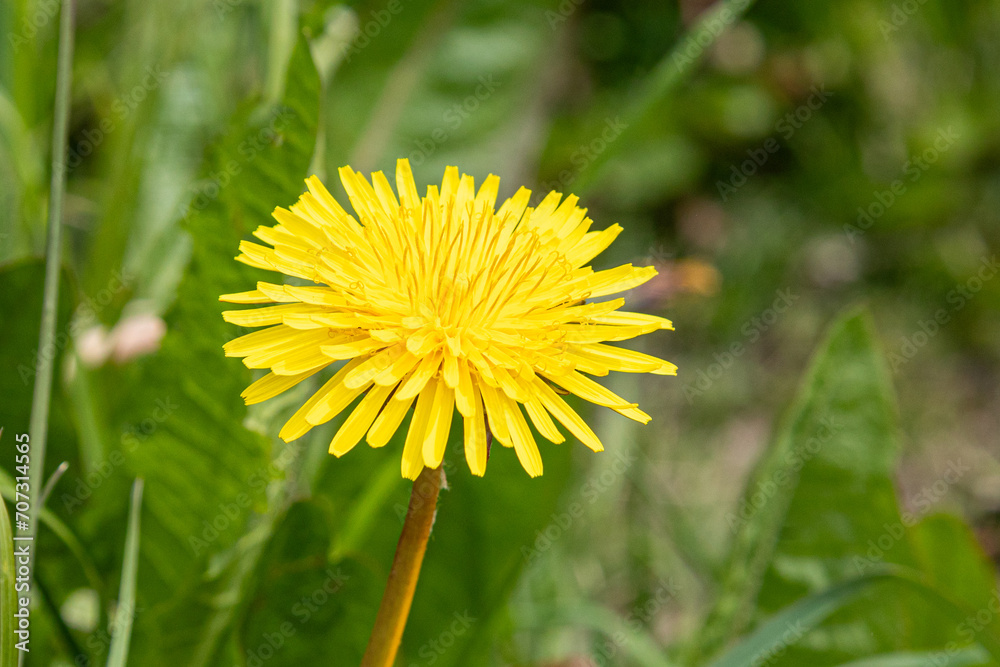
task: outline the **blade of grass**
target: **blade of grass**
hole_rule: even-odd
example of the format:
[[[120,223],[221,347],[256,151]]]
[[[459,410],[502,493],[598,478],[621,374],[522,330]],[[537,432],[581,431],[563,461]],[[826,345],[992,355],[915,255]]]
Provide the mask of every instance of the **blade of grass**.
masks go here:
[[[125,667],[127,661],[132,625],[135,613],[136,589],[136,581],[139,551],[140,519],[143,488],[143,479],[136,479],[133,485],[118,601],[113,626],[113,632],[107,665],[111,667]]]
[[[842,583],[798,601],[772,617],[719,659],[711,663],[710,667],[739,667],[764,661],[766,655],[783,648],[797,641],[835,612],[855,600],[875,586],[891,579],[892,575],[881,573],[873,573]]]
[[[47,610],[49,619],[56,629],[56,642],[68,656],[74,665],[87,664],[89,659],[87,655],[77,642],[62,616],[58,605],[42,577],[36,574],[34,584],[45,609]]]
[[[797,642],[832,614],[854,601],[877,585],[896,584],[912,590],[933,603],[943,615],[951,617],[957,625],[976,611],[965,608],[925,582],[919,573],[897,566],[887,566],[863,576],[851,579],[803,599],[785,608],[744,638],[728,652],[711,663],[709,667],[740,667],[765,661],[768,656]],[[975,635],[979,645],[986,650],[993,661],[1000,662],[1000,642],[987,628]]]
[[[753,5],[755,0],[720,0],[703,14],[691,29],[682,38],[673,49],[664,56],[647,78],[640,94],[624,113],[625,125],[619,138],[613,142],[581,171],[574,182],[574,192],[580,194],[595,184],[601,170],[616,154],[628,145],[627,137],[641,122],[651,110],[673,92],[698,63],[725,28],[739,20]]]
[[[0,606],[4,611],[0,616],[0,667],[13,667],[17,661],[15,657],[15,620],[14,616],[15,602],[15,566],[13,548],[13,538],[10,523],[5,504],[0,498]]]
[[[103,582],[95,564],[87,552],[85,547],[76,535],[55,513],[43,507],[39,514],[40,523],[50,529],[64,544],[78,561],[89,585],[97,591],[103,603],[106,602],[106,593]],[[4,469],[0,469],[0,496],[13,503],[15,496],[15,482]]]
[[[841,664],[839,667],[926,667],[930,665],[937,667],[971,667],[988,664],[990,660],[989,654],[979,646],[974,646],[949,653],[944,651],[914,652],[897,652],[870,657]]]
[[[406,108],[406,103],[429,65],[436,48],[453,19],[458,5],[454,0],[440,0],[429,13],[425,24],[420,30],[406,54],[393,69],[386,82],[380,96],[373,109],[368,123],[354,146],[349,162],[359,172],[369,171],[375,166]]]
[[[74,0],[64,0],[61,10],[52,141],[52,166],[47,236],[45,277],[38,349],[43,351],[56,350],[55,337],[62,236],[62,210],[66,178],[66,156],[73,55]],[[29,493],[39,494],[42,489],[51,389],[55,354],[43,353],[39,355],[29,425],[31,460],[29,474]],[[33,537],[37,534],[37,524],[41,506],[41,497],[35,494],[35,501],[29,505],[27,530],[22,532]],[[29,572],[33,572],[35,548],[29,555]],[[19,661],[25,656],[22,651]]]

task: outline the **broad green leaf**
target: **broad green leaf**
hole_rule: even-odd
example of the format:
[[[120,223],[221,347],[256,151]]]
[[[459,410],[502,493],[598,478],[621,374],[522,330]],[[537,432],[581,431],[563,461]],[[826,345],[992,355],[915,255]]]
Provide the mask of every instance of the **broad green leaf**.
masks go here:
[[[926,517],[909,531],[909,540],[920,568],[936,587],[975,610],[990,609],[1000,610],[1000,595],[997,591],[995,568],[979,545],[971,528],[959,517],[943,514],[936,514]],[[969,630],[982,624],[992,629],[993,633],[1000,637],[1000,613],[991,613],[987,622],[978,621],[974,626],[970,623]]]
[[[132,652],[138,664],[192,664],[194,652],[211,661],[231,625],[245,575],[253,564],[232,555],[209,570],[209,557],[226,551],[245,530],[254,511],[265,510],[264,490],[276,472],[271,463],[271,442],[243,425],[247,412],[239,393],[253,380],[251,373],[235,360],[223,357],[222,345],[240,332],[222,320],[219,294],[248,290],[265,275],[233,261],[240,241],[259,225],[268,223],[274,206],[292,203],[304,189],[303,180],[314,149],[319,85],[305,39],[300,37],[290,60],[285,96],[276,108],[244,109],[206,156],[203,173],[205,179],[188,212],[186,226],[192,238],[192,256],[173,310],[167,315],[168,333],[157,356],[120,372],[108,371],[104,381],[128,398],[116,416],[124,424],[150,425],[148,429],[138,430],[124,448],[131,471],[146,480],[139,584],[147,610],[137,614]],[[254,554],[244,541],[242,555]]]
[[[247,664],[265,663],[269,665],[295,667],[313,663],[317,655],[329,656],[335,664],[354,665],[360,663],[371,628],[369,616],[377,607],[384,584],[371,570],[353,559],[328,560],[330,541],[329,522],[322,507],[311,501],[293,504],[281,519],[264,549],[248,595],[246,613],[239,625],[239,643]]]
[[[921,567],[912,545],[911,530],[920,516],[900,513],[892,481],[898,451],[893,401],[880,353],[875,348],[867,315],[851,313],[836,324],[816,357],[796,403],[749,484],[742,504],[727,516],[737,536],[722,595],[707,624],[701,644],[710,654],[764,618],[804,597],[888,564]],[[964,636],[956,625],[942,624],[932,604],[906,590],[890,595],[869,596],[832,616],[808,641],[787,650],[774,664],[836,664],[875,653],[936,648],[952,640],[966,646],[974,637]],[[961,561],[975,560],[975,550],[967,539],[954,542]],[[973,609],[988,589],[958,599]],[[933,572],[947,567],[930,553],[923,564]],[[980,576],[973,588],[984,583]]]

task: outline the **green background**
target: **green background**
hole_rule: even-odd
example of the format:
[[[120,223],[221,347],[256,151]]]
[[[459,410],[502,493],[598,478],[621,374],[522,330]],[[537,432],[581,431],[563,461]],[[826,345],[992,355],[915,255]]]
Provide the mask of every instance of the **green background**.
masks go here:
[[[543,2],[390,0],[347,4],[285,0],[81,1],[77,11],[62,274],[55,350],[38,352],[58,22],[55,3],[12,0],[0,6],[0,427],[0,469],[13,473],[14,435],[27,430],[35,359],[50,352],[56,363],[46,468],[70,464],[53,490],[39,544],[38,577],[46,593],[33,613],[31,665],[105,664],[114,631],[132,479],[144,478],[130,665],[350,665],[359,663],[392,557],[410,484],[399,477],[400,438],[381,451],[359,447],[341,460],[325,454],[333,423],[286,447],[275,436],[307,387],[246,410],[238,395],[253,376],[220,348],[240,331],[222,321],[218,294],[244,290],[266,274],[232,261],[240,240],[298,197],[313,172],[334,190],[337,167],[391,171],[398,157],[409,157],[419,184],[438,182],[446,164],[481,178],[498,173],[503,197],[521,186],[579,194],[598,230],[618,222],[626,231],[594,265],[655,264],[661,275],[627,296],[628,308],[670,317],[677,328],[629,344],[677,363],[678,377],[622,376],[601,380],[655,417],[645,428],[599,408],[583,412],[608,447],[600,456],[573,442],[542,447],[546,474],[531,481],[508,449],[494,448],[485,479],[471,477],[454,442],[445,460],[448,478],[398,665],[999,665],[995,559],[999,558],[1000,280],[995,280],[1000,224],[1000,1],[765,1],[700,25],[707,2]],[[167,333],[155,353],[96,362],[85,355],[87,333],[149,314],[163,319]]]

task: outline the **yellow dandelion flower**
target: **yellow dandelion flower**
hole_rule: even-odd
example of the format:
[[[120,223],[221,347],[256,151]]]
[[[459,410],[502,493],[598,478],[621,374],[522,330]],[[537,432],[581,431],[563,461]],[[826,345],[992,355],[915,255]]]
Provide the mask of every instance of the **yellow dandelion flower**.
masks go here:
[[[447,167],[441,186],[429,186],[423,199],[418,195],[408,160],[398,160],[395,193],[383,172],[374,173],[370,182],[346,166],[339,173],[357,218],[346,211],[315,176],[306,180],[308,190],[291,209],[275,209],[276,226],[258,228],[253,234],[268,246],[242,241],[238,261],[312,282],[307,286],[258,282],[256,290],[220,296],[223,302],[274,306],[223,312],[224,320],[243,327],[266,327],[225,344],[226,356],[242,357],[247,368],[271,370],[242,393],[247,405],[274,397],[336,362],[347,362],[299,408],[279,432],[287,442],[334,418],[361,397],[332,440],[329,452],[341,457],[365,437],[372,447],[385,446],[415,403],[402,455],[402,475],[414,480],[424,467],[440,466],[456,408],[464,421],[464,453],[473,474],[485,473],[489,434],[514,452],[530,476],[542,475],[542,460],[528,421],[554,444],[565,441],[553,418],[595,452],[604,449],[596,434],[559,394],[571,393],[645,424],[650,418],[636,406],[589,378],[617,371],[676,375],[674,364],[644,354],[606,344],[673,327],[666,318],[621,311],[624,299],[596,300],[641,285],[656,274],[654,268],[625,266],[597,272],[587,265],[622,232],[618,224],[597,232],[575,197],[552,192],[535,208],[528,207],[530,191],[523,188],[496,209],[499,179],[491,174],[476,191],[473,178]]]

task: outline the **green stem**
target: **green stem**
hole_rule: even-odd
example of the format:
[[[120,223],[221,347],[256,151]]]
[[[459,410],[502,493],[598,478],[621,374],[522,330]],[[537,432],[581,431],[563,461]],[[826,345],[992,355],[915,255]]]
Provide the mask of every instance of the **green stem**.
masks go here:
[[[438,495],[444,480],[444,474],[441,468],[424,468],[414,484],[404,525],[398,544],[391,571],[361,667],[392,667],[402,638],[434,519]]]
[[[755,0],[720,0],[702,15],[692,28],[681,39],[675,47],[662,58],[645,82],[643,91],[635,101],[622,115],[627,119],[621,135],[580,172],[574,182],[574,191],[579,194],[594,185],[604,165],[628,145],[627,136],[639,126],[649,112],[666,98],[677,87],[699,62],[725,28],[737,22],[753,5]]]
[[[35,497],[28,510],[28,529],[18,531],[24,535],[36,536],[41,502],[48,420],[55,352],[55,331],[57,315],[59,272],[61,264],[62,210],[66,176],[66,154],[72,72],[73,46],[74,0],[64,0],[61,11],[52,142],[52,167],[47,236],[44,296],[39,337],[39,352],[29,426],[31,453],[29,476],[30,492]],[[31,550],[29,566],[32,572],[37,543]]]

